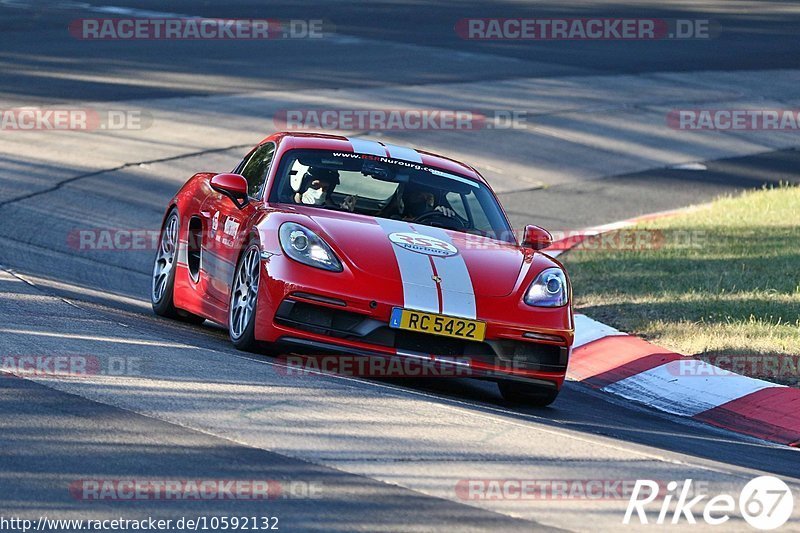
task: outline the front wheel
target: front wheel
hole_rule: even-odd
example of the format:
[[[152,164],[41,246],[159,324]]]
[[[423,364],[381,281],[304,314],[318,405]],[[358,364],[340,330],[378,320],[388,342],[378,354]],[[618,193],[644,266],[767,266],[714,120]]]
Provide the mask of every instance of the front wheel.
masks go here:
[[[230,338],[236,348],[245,351],[258,351],[259,344],[255,338],[255,321],[260,275],[260,247],[254,243],[250,243],[240,257],[231,286],[228,325]]]
[[[546,388],[529,384],[510,381],[499,381],[498,386],[501,394],[504,399],[511,403],[539,407],[544,407],[549,405],[554,402],[558,395],[559,391],[554,388]]]

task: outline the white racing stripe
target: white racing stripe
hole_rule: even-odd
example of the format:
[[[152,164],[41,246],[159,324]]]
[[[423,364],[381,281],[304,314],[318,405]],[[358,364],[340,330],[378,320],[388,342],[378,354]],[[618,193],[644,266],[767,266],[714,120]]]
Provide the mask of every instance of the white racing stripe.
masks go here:
[[[348,137],[347,139],[351,144],[355,153],[368,154],[382,157],[386,157],[387,153],[383,145],[375,141],[365,139]]]
[[[422,163],[421,155],[415,150],[410,148],[391,144],[385,144],[366,139],[351,137],[347,137],[347,139],[353,147],[354,152],[359,153],[379,156],[382,157],[390,157],[396,159],[418,163]]]
[[[439,303],[438,290],[432,277],[433,273],[429,258],[429,256],[405,249],[390,243],[400,271],[404,297],[404,307],[434,313],[439,313]],[[412,228],[405,222],[380,218],[376,221],[383,228],[388,240],[388,235],[397,232],[411,232]]]
[[[419,310],[472,319],[476,319],[476,304],[474,291],[469,271],[461,253],[447,257],[434,257],[391,245],[400,270],[404,294],[404,306]],[[347,137],[355,152],[379,156],[387,156],[411,162],[423,163],[421,156],[415,149],[389,144],[382,144],[371,140]],[[387,235],[393,233],[416,232],[442,240],[452,245],[452,241],[446,232],[437,228],[422,226],[418,229],[405,222],[386,219],[377,219]],[[436,273],[442,280],[439,288],[433,280],[434,272],[431,260],[436,269]],[[440,303],[439,294],[440,288],[442,297]]]
[[[476,319],[476,303],[473,285],[469,271],[462,253],[446,257],[432,257],[438,275],[441,279],[442,299],[442,314],[472,319]],[[420,232],[452,244],[452,238],[442,229],[425,226],[421,227],[414,227]]]
[[[410,148],[389,144],[383,144],[388,152],[390,157],[407,161],[419,163],[422,163],[421,155],[415,150]]]
[[[470,275],[463,257],[460,253],[446,257],[431,256],[402,248],[393,244],[392,248],[400,270],[404,294],[404,306],[419,310],[472,319],[476,319],[476,300]],[[387,234],[412,232],[444,241],[452,245],[452,241],[446,232],[438,228],[415,225],[406,222],[378,218],[378,222]],[[433,265],[441,281],[439,288],[433,280],[434,272]],[[439,295],[441,289],[441,312]]]

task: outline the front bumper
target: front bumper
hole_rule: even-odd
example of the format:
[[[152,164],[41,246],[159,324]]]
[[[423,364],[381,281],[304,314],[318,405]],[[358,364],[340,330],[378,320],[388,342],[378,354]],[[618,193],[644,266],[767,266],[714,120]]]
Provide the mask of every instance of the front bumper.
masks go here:
[[[467,365],[469,370],[458,375],[495,380],[506,379],[523,381],[545,387],[560,387],[565,377],[573,336],[571,312],[569,308],[534,310],[520,301],[518,311],[508,309],[509,298],[483,299],[479,302],[479,319],[487,323],[486,340],[478,342],[390,328],[389,317],[393,307],[401,306],[402,296],[393,295],[376,279],[373,283],[343,284],[336,274],[286,264],[287,258],[272,257],[265,269],[268,273],[267,282],[261,283],[255,336],[262,341],[281,344],[293,351],[308,353],[341,353],[356,355],[398,356],[431,362],[446,367]],[[527,322],[502,320],[497,313],[523,319]],[[530,334],[543,336],[549,340],[531,340]],[[369,290],[370,285],[384,290]]]

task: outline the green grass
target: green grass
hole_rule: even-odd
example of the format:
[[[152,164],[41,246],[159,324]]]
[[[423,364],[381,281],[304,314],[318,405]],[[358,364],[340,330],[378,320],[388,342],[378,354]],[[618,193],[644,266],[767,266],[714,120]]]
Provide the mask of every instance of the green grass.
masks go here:
[[[658,230],[664,245],[640,250],[576,249],[561,256],[572,279],[576,309],[596,319],[680,353],[703,357],[717,355],[800,355],[800,187],[782,187],[745,193],[735,197],[726,197],[691,212],[642,224],[634,230]],[[780,376],[776,381],[797,385],[800,381],[796,376]]]

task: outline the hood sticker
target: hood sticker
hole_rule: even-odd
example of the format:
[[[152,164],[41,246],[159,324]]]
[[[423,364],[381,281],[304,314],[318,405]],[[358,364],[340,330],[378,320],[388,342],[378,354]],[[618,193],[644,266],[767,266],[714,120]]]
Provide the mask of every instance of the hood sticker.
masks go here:
[[[402,248],[425,255],[441,257],[448,257],[458,254],[458,249],[450,243],[439,239],[418,233],[404,232],[397,232],[387,235],[392,243]]]

